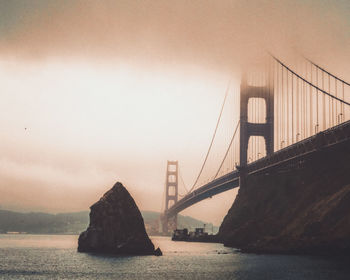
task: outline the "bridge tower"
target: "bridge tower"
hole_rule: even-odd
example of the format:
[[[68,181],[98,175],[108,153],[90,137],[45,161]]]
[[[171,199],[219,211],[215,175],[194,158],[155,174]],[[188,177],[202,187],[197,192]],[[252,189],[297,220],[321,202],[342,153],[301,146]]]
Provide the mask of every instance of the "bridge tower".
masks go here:
[[[164,233],[166,233],[177,228],[177,215],[176,215],[172,217],[165,216],[168,214],[166,214],[169,208],[178,201],[178,161],[167,161],[166,179],[165,186],[165,215],[162,220],[163,232]]]
[[[242,170],[247,164],[248,143],[251,136],[262,136],[265,140],[266,155],[271,155],[274,150],[274,101],[273,74],[271,70],[269,70],[265,79],[265,84],[261,86],[250,85],[247,80],[247,73],[242,76],[240,91],[240,166]],[[266,110],[266,118],[265,123],[254,123],[248,122],[248,103],[250,98],[261,98],[265,100]]]

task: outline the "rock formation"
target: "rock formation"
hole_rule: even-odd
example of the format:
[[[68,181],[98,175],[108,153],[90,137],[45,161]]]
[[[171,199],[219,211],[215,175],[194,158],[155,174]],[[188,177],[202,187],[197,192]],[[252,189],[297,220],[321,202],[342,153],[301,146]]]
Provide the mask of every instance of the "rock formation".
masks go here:
[[[126,189],[121,183],[117,182],[109,191],[105,193],[101,199],[90,207],[90,223],[86,231],[82,232],[79,237],[78,244],[78,252],[87,252],[109,254],[140,255],[161,255],[160,249],[155,250],[153,245],[146,232],[142,216],[134,200]]]
[[[310,160],[288,168],[282,168],[272,173],[267,173],[248,177],[246,187],[239,190],[239,194],[224,220],[219,231],[219,237],[226,246],[236,247],[248,252],[275,253],[320,254],[349,254],[350,250],[350,144],[345,142],[343,146],[325,151],[320,150],[317,155]]]

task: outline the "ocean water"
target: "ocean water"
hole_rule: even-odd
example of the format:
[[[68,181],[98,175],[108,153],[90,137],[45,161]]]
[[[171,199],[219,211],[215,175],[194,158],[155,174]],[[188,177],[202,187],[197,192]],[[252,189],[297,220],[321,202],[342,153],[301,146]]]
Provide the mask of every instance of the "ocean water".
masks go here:
[[[257,280],[262,279],[293,279],[297,280],[306,279],[316,280],[329,279],[333,280],[342,279],[350,280],[350,263],[349,259],[302,256],[268,255],[242,254],[231,248],[226,248],[220,244],[202,243],[172,242],[168,237],[152,237],[153,242],[163,250],[163,257],[149,256],[119,257],[98,256],[90,254],[78,253],[76,249],[78,236],[74,235],[9,235],[2,234],[0,238],[0,279],[126,279],[177,279],[181,280],[192,279],[238,279],[242,280],[249,279]]]

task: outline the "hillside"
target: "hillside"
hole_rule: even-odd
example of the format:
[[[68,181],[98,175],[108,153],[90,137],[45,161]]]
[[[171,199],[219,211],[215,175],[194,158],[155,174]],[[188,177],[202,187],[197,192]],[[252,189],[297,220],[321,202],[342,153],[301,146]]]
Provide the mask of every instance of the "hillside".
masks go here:
[[[0,210],[0,233],[13,232],[23,232],[37,234],[78,234],[86,229],[89,222],[89,212],[87,211],[68,213],[51,214],[34,212],[30,213],[23,213],[4,210]],[[149,211],[141,211],[145,224],[147,230],[150,235],[157,235],[158,219],[161,213]],[[186,227],[193,230],[196,227],[202,227],[206,223],[187,216],[183,216],[179,215],[178,222],[180,228]],[[209,223],[207,227],[210,233],[212,227]],[[214,227],[214,231],[218,229],[219,228]]]
[[[9,232],[22,232],[42,234],[75,234],[81,232],[87,226],[89,219],[88,212],[84,211],[85,212],[64,213],[56,214],[40,213],[36,212],[28,213],[22,213],[4,210],[0,210],[0,232],[4,233]]]
[[[349,254],[350,248],[350,143],[346,142],[343,146],[333,147],[326,150],[319,150],[315,156],[308,160],[300,161],[299,164],[259,175],[252,175],[248,177],[246,186],[240,189],[236,199],[220,227],[219,236],[225,245],[242,249],[249,252],[270,253],[317,254]]]

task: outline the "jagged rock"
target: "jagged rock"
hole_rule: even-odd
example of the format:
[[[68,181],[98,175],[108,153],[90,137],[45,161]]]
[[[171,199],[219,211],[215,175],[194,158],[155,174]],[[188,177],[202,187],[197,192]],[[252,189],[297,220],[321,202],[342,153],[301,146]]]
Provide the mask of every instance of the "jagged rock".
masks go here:
[[[162,252],[159,247],[154,251],[154,255],[158,256],[162,256]]]
[[[155,250],[153,243],[149,238],[146,232],[142,216],[134,200],[126,189],[121,183],[117,182],[109,191],[105,193],[101,199],[90,207],[90,223],[86,231],[82,232],[79,237],[78,244],[78,252],[86,252],[110,254],[141,255],[161,255],[160,249]]]

